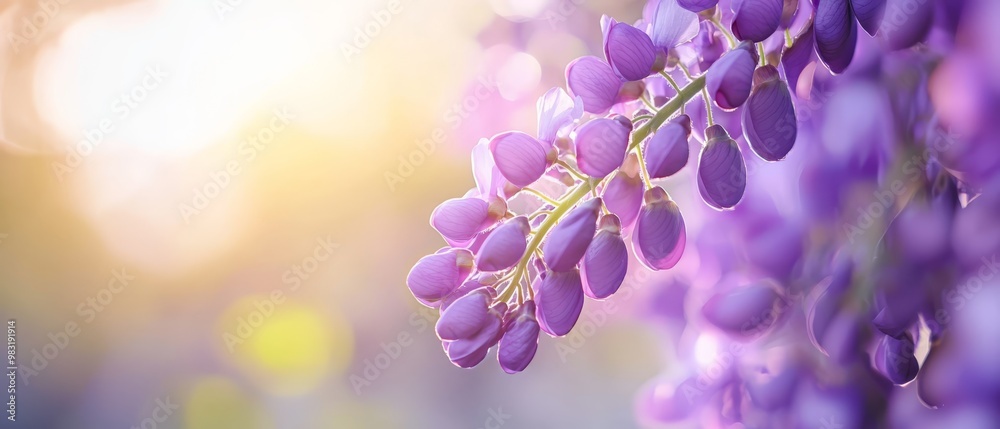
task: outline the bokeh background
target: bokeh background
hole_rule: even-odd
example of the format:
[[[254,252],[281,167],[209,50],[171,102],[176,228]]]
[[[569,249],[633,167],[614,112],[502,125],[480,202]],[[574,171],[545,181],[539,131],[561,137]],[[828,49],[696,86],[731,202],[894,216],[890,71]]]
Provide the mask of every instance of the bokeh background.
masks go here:
[[[20,377],[17,423],[4,425],[31,428],[450,428],[635,428],[634,392],[669,363],[655,323],[643,323],[661,279],[639,272],[626,279],[629,294],[608,304],[588,302],[581,323],[567,339],[542,338],[536,359],[524,373],[509,377],[492,361],[471,370],[456,369],[445,357],[433,332],[434,313],[420,310],[403,282],[414,261],[444,244],[426,222],[434,206],[473,187],[468,151],[480,139],[508,129],[535,131],[535,100],[550,87],[564,84],[563,66],[577,56],[601,52],[599,17],[603,12],[630,23],[640,17],[643,2],[599,0],[494,0],[478,2],[431,0],[322,1],[318,0],[7,0],[0,3],[0,256],[0,317],[16,320]]]

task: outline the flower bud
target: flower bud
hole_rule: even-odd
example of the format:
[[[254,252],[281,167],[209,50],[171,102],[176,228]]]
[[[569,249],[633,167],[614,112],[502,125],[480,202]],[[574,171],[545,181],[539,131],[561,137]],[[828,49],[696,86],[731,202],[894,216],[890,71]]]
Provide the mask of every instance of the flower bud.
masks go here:
[[[737,39],[755,42],[762,42],[777,30],[781,20],[784,4],[784,0],[742,0],[734,3],[736,7],[732,27],[733,34]]]
[[[633,224],[639,212],[642,202],[644,190],[644,185],[639,174],[639,162],[636,154],[629,154],[622,166],[608,182],[602,193],[602,199],[608,211],[617,215],[621,222],[623,228],[628,228]]]
[[[533,358],[537,350],[540,328],[536,318],[536,306],[534,301],[530,300],[517,307],[510,315],[510,321],[506,325],[505,331],[499,342],[498,353],[498,360],[501,367],[507,374],[513,374],[524,370]]]
[[[494,224],[504,216],[507,210],[505,201],[496,197],[491,197],[489,202],[479,198],[470,197],[450,199],[438,206],[432,213],[430,221],[432,227],[436,230],[453,246],[463,246],[474,239],[476,235]]]
[[[718,0],[677,0],[678,5],[687,10],[694,12],[701,12],[709,9],[716,6],[718,4]]]
[[[916,378],[919,368],[919,364],[914,354],[915,346],[911,334],[905,333],[899,339],[884,334],[879,341],[873,358],[876,370],[893,383],[899,385],[907,383]]]
[[[468,250],[448,248],[437,253],[423,257],[411,269],[406,280],[408,288],[417,300],[428,307],[435,307],[439,305],[439,301],[456,290],[469,275],[472,269],[472,255]]]
[[[595,233],[597,219],[602,202],[600,198],[595,198],[581,204],[569,212],[550,232],[543,246],[543,258],[548,268],[554,271],[563,272],[573,270],[583,256],[591,242]]]
[[[628,267],[628,252],[621,234],[621,224],[617,216],[611,214],[603,217],[600,222],[600,229],[585,253],[580,269],[583,282],[583,289],[585,294],[594,299],[604,299],[609,297],[618,290],[625,278]]]
[[[652,42],[648,35],[632,26],[627,24],[611,20],[604,41],[604,52],[607,60],[615,74],[625,81],[637,81],[649,76],[656,58],[656,53]]]
[[[730,335],[737,337],[752,338],[757,336],[774,326],[782,312],[777,307],[780,297],[776,287],[766,282],[759,282],[714,294],[703,306],[701,310],[702,314],[708,322]]]
[[[575,145],[577,156],[577,162],[581,172],[595,178],[603,178],[622,165],[628,147],[629,135],[632,130],[631,121],[620,116],[613,119],[609,118],[600,118],[589,121],[576,131]]]
[[[579,318],[583,306],[584,298],[580,274],[578,270],[574,269],[570,271],[562,272],[548,271],[545,276],[537,281],[537,291],[535,297],[537,308],[536,316],[542,330],[554,337],[564,336],[569,333]]]
[[[530,185],[541,177],[548,165],[548,151],[544,145],[534,138],[524,133],[514,131],[498,134],[491,139],[489,146],[497,167],[505,179],[516,186],[522,187]]]
[[[691,121],[687,115],[679,115],[660,127],[647,143],[645,147],[644,156],[648,171],[651,178],[662,178],[671,176],[677,173],[686,165],[689,155],[689,147],[688,142],[691,132]]]
[[[851,0],[852,9],[862,27],[869,35],[874,36],[882,21],[886,7],[886,0]]]
[[[857,37],[857,26],[848,0],[824,0],[816,6],[814,22],[814,35],[816,43],[816,53],[831,72],[838,74],[844,71],[850,64],[853,58]]]
[[[526,216],[518,216],[503,223],[490,233],[482,245],[475,259],[477,268],[482,271],[489,272],[505,270],[515,265],[525,252],[527,235],[531,229]]]
[[[710,67],[706,73],[706,88],[710,96],[715,102],[717,106],[725,110],[732,110],[742,105],[750,94],[753,74],[758,60],[757,54],[750,42],[744,42],[725,54]]]
[[[705,202],[711,206],[720,209],[729,209],[735,206],[742,198],[746,185],[746,168],[742,155],[736,142],[732,139],[721,125],[715,124],[706,131],[706,143],[700,154],[698,169],[698,183],[701,194]]]
[[[644,204],[638,216],[632,236],[633,248],[639,261],[652,270],[665,270],[674,267],[682,256],[686,242],[686,232],[683,218],[677,205],[673,202],[662,188],[657,186],[647,191],[644,196]]]
[[[757,69],[754,74],[753,90],[742,113],[742,122],[744,135],[752,150],[765,161],[777,161],[783,159],[794,145],[797,135],[797,122],[794,108],[788,87],[779,77],[777,69],[773,66],[767,65]]]
[[[582,98],[585,112],[597,114],[602,114],[608,111],[616,102],[622,83],[621,79],[617,76],[611,66],[596,57],[590,56],[583,56],[569,63],[566,70],[566,79],[571,95]]]

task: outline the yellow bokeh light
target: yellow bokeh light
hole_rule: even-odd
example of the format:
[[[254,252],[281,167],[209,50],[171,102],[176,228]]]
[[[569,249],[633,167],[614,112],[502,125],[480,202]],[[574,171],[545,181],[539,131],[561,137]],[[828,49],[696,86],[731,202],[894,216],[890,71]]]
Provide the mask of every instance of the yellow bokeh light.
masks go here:
[[[184,415],[184,429],[261,429],[274,427],[264,417],[259,404],[239,389],[237,385],[227,379],[219,377],[208,377],[198,381],[192,389],[182,407]]]
[[[253,381],[269,392],[277,394],[301,394],[311,391],[323,382],[328,375],[341,373],[350,361],[353,350],[353,338],[349,328],[341,317],[321,313],[310,307],[293,302],[282,293],[282,299],[275,300],[270,296],[249,296],[239,301],[223,314],[218,325],[221,330],[224,346],[222,352],[233,360],[240,369]]]

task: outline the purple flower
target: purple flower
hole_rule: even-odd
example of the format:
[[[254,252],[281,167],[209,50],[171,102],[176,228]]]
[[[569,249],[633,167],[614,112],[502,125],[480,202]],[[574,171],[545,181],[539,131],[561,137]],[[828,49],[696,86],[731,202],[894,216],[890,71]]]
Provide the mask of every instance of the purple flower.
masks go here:
[[[498,360],[501,367],[506,373],[511,374],[523,371],[532,360],[537,350],[540,328],[536,318],[536,306],[533,300],[529,300],[517,307],[513,312],[509,313],[509,319],[505,325],[505,331],[499,342],[498,353]]]
[[[680,6],[677,0],[650,0],[643,11],[644,21],[649,23],[648,33],[654,45],[664,51],[672,49],[682,43],[689,41],[698,33],[698,18],[697,14]]]
[[[580,171],[594,178],[603,178],[622,165],[629,144],[629,135],[632,130],[632,122],[620,115],[612,119],[606,118],[600,118],[589,121],[577,130],[575,141],[577,160]]]
[[[914,343],[909,333],[897,338],[885,335],[879,340],[873,360],[877,370],[894,384],[902,385],[916,378],[919,367],[917,360],[914,354]]]
[[[622,166],[608,182],[602,193],[602,197],[605,207],[619,218],[623,228],[628,228],[633,224],[641,208],[644,191],[644,186],[640,177],[638,159],[635,154],[629,154]]]
[[[718,4],[718,0],[677,0],[678,5],[685,9],[689,10],[693,12],[700,12],[714,7]]]
[[[624,280],[628,267],[628,252],[621,234],[621,225],[617,216],[611,214],[603,217],[600,222],[600,229],[588,248],[581,264],[581,272],[584,293],[594,299],[606,299],[616,292]]]
[[[506,310],[506,304],[501,303],[491,307],[491,303],[495,296],[491,288],[484,287],[473,291],[452,303],[441,315],[435,327],[437,333],[450,360],[459,367],[467,368],[475,366],[484,359],[489,348],[498,342],[502,331],[502,318]]]
[[[743,158],[738,146],[721,125],[716,124],[706,130],[706,143],[700,154],[698,169],[698,186],[704,201],[716,209],[729,209],[735,206],[742,198],[746,185],[746,169]]]
[[[683,218],[677,205],[669,197],[663,189],[657,186],[647,190],[644,196],[644,204],[638,216],[632,236],[633,248],[639,261],[652,270],[666,270],[675,266],[683,254],[686,242],[686,232]]]
[[[557,87],[549,90],[537,100],[538,122],[538,139],[550,145],[583,114],[583,100],[579,97],[572,98],[561,88]]]
[[[489,272],[505,270],[515,265],[525,252],[527,235],[531,229],[526,216],[518,216],[503,223],[490,233],[482,245],[475,258],[476,266],[479,270]]]
[[[500,173],[511,183],[520,187],[528,186],[540,178],[544,173],[549,164],[548,152],[544,145],[533,137],[520,132],[513,131],[499,134],[493,137],[490,142],[489,147]]]
[[[752,45],[748,42],[743,42],[737,47],[725,54],[709,68],[706,74],[706,89],[717,105],[724,110],[732,110],[742,105],[750,94],[753,74],[757,64],[758,56]]]
[[[447,248],[434,254],[426,256],[420,259],[409,272],[406,282],[411,292],[418,301],[429,307],[436,307],[442,299],[457,289],[470,274],[472,267],[472,255],[468,250]]]
[[[880,35],[887,40],[890,48],[895,49],[905,49],[913,46],[926,38],[934,21],[934,8],[937,3],[930,0],[890,0],[885,7],[884,16],[878,31]]]
[[[472,149],[472,168],[478,191],[480,197],[487,200],[493,197],[500,196],[505,182],[497,167],[489,148],[489,140],[484,138],[479,141]]]
[[[759,282],[729,290],[716,293],[704,304],[701,311],[706,320],[728,334],[739,337],[757,337],[775,324],[780,315],[780,311],[777,306],[781,297],[775,286],[766,282]]]
[[[734,0],[733,7],[735,15],[732,26],[733,35],[741,40],[748,40],[754,42],[762,42],[777,30],[782,17],[784,4],[783,0]]]
[[[656,52],[650,37],[642,31],[628,24],[617,22],[611,19],[605,36],[604,45],[605,57],[616,75],[625,81],[638,81],[648,76],[656,59]]]
[[[535,297],[537,308],[536,316],[542,330],[554,337],[564,336],[570,332],[580,316],[584,300],[584,295],[579,270],[573,269],[571,271],[561,272],[549,271],[539,280]]]
[[[792,92],[798,92],[798,79],[805,67],[812,61],[814,54],[814,41],[812,25],[810,24],[795,40],[791,46],[784,48],[781,58],[781,62],[787,80]]]
[[[475,238],[475,236],[497,222],[504,216],[507,210],[506,203],[501,199],[493,197],[489,202],[479,198],[461,198],[449,199],[437,207],[432,213],[430,221],[431,225],[452,245],[464,245]]]
[[[781,81],[777,69],[770,65],[757,68],[754,74],[753,89],[742,114],[742,122],[744,135],[752,150],[763,159],[769,161],[777,161],[783,159],[794,145],[797,135],[797,122],[790,92],[785,82]]]
[[[870,35],[874,36],[879,28],[883,18],[886,6],[886,0],[851,0],[852,9],[863,29]],[[929,0],[924,3],[931,3]]]
[[[848,0],[822,0],[816,7],[814,26],[814,32],[816,44],[816,51],[821,59],[833,73],[841,73],[848,67],[853,58],[857,36],[857,26]]]
[[[543,246],[543,260],[550,269],[557,272],[565,272],[573,270],[585,253],[595,234],[597,218],[603,201],[599,198],[595,198],[581,204],[568,213],[550,232]]]
[[[610,65],[595,56],[584,56],[573,61],[566,67],[566,81],[571,94],[582,99],[584,110],[589,113],[600,114],[606,113],[615,103],[622,88],[622,82]]]
[[[672,176],[681,170],[687,163],[689,155],[689,149],[688,140],[691,134],[691,119],[686,115],[679,115],[665,124],[650,138],[645,147],[644,156],[648,171],[651,178],[662,178]]]

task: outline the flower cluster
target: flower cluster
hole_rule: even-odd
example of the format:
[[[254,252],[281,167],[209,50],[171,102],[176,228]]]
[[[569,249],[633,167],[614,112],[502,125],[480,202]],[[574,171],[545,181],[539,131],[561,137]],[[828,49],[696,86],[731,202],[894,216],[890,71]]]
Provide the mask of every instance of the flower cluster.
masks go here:
[[[431,214],[431,223],[449,246],[416,262],[406,281],[417,301],[442,311],[436,330],[450,361],[461,367],[476,366],[497,343],[500,367],[511,373],[523,370],[535,355],[540,331],[556,337],[568,334],[578,320],[586,297],[606,300],[619,289],[629,268],[630,252],[649,270],[666,270],[676,266],[686,248],[687,232],[680,208],[656,181],[672,177],[688,165],[691,139],[701,142],[696,165],[697,186],[705,203],[718,210],[732,210],[743,198],[747,177],[744,148],[736,141],[745,139],[751,151],[766,162],[783,160],[797,139],[797,121],[790,88],[779,72],[782,54],[795,46],[785,43],[793,31],[809,36],[812,11],[783,0],[745,0],[734,10],[711,1],[650,0],[641,20],[634,25],[602,17],[604,57],[585,56],[572,61],[566,68],[567,89],[551,88],[538,101],[538,134],[510,131],[480,141],[473,150],[472,163],[477,186],[463,197],[445,201]],[[533,209],[515,213],[512,200],[524,194],[539,201]],[[741,116],[736,124],[714,123],[713,110],[730,113],[738,109]],[[700,110],[687,113],[684,107],[692,101],[705,102]],[[543,192],[542,185],[558,184],[558,190]]]

